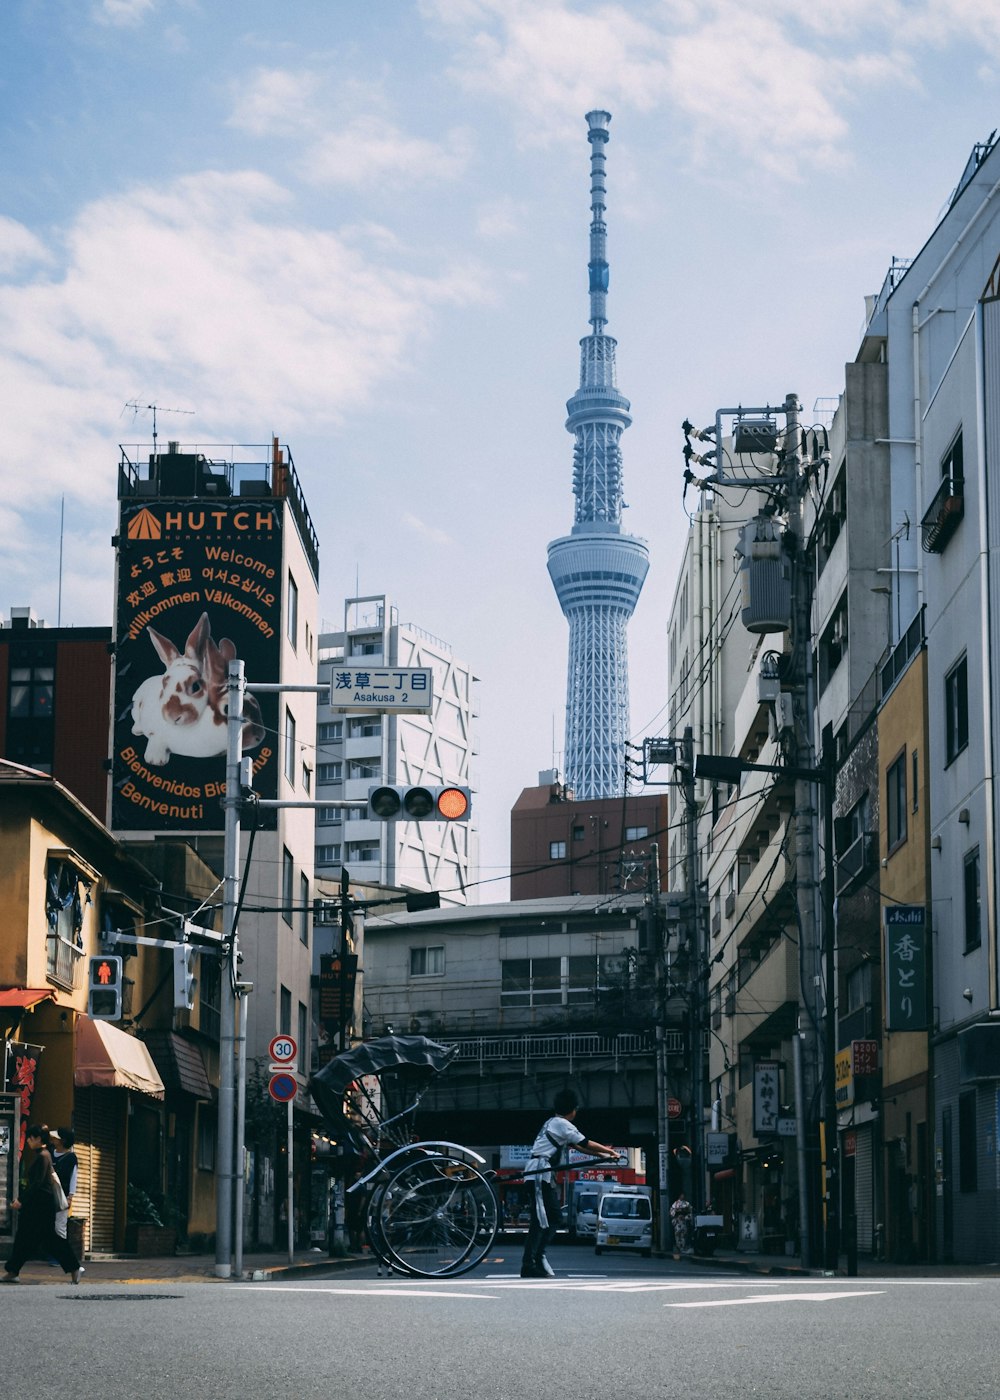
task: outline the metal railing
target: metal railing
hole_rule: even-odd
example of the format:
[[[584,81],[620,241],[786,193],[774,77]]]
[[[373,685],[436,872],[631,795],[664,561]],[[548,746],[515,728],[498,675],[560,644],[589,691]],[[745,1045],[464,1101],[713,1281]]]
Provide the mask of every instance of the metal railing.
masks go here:
[[[655,1049],[655,1034],[651,1031],[608,1034],[597,1032],[579,1032],[447,1038],[441,1043],[458,1046],[457,1062],[478,1064],[481,1070],[488,1064],[517,1061],[525,1065],[540,1060],[564,1059],[569,1061],[571,1072],[574,1060],[596,1057],[615,1060],[652,1055]],[[680,1054],[684,1048],[683,1032],[669,1029],[665,1034],[667,1053]]]

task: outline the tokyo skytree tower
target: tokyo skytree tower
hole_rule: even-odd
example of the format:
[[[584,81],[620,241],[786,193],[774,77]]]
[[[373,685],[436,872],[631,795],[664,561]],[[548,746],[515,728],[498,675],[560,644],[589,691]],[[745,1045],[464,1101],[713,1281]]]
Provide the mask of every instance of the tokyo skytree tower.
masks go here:
[[[622,477],[621,434],[631,423],[629,402],[616,386],[615,340],[604,333],[609,272],[606,254],[605,193],[605,150],[611,116],[603,110],[587,113],[591,154],[591,207],[589,279],[591,333],[581,340],[580,388],[567,403],[567,430],[575,435],[573,474],[575,517],[571,532],[548,545],[548,570],[569,628],[565,753],[565,782],[579,800],[623,795],[625,779],[625,747],[629,734],[627,625],[637,603],[648,568],[647,543],[622,531]]]

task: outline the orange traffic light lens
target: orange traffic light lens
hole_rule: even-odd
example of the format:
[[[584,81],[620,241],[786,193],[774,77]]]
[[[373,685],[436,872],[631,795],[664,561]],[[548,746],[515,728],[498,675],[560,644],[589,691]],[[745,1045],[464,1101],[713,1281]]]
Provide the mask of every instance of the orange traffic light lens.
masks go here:
[[[462,790],[457,788],[446,788],[441,791],[438,800],[438,809],[441,816],[449,820],[459,819],[465,815],[468,809],[468,798]]]

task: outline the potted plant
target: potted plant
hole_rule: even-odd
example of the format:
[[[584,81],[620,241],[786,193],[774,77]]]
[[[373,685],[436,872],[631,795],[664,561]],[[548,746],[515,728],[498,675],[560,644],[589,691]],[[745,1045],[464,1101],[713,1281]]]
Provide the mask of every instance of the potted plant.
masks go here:
[[[130,1182],[127,1195],[127,1216],[125,1242],[126,1251],[145,1257],[172,1256],[176,1251],[177,1232],[168,1203],[155,1199],[142,1188]]]

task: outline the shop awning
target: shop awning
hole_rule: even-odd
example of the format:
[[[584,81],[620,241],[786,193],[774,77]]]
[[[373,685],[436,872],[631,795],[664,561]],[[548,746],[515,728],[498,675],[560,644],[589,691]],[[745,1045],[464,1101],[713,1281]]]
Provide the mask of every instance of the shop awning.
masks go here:
[[[127,1088],[148,1094],[159,1099],[164,1098],[164,1087],[146,1047],[142,1042],[104,1021],[96,1021],[81,1015],[77,1023],[75,1087]]]
[[[167,1091],[186,1093],[200,1100],[212,1101],[214,1094],[199,1045],[174,1032],[164,1031],[152,1031],[147,1033],[145,1043]]]
[[[49,989],[0,988],[0,1008],[15,1008],[27,1010],[48,999],[54,999],[54,993]]]

